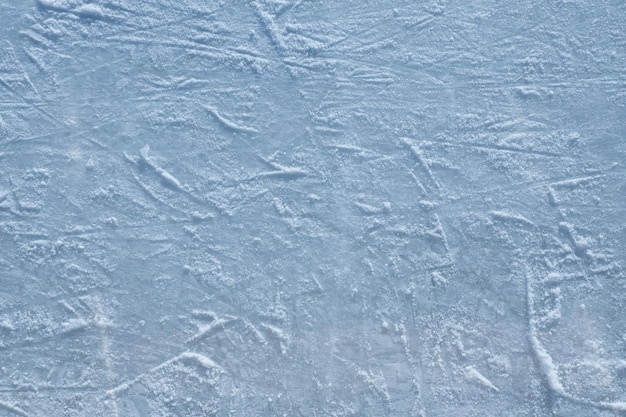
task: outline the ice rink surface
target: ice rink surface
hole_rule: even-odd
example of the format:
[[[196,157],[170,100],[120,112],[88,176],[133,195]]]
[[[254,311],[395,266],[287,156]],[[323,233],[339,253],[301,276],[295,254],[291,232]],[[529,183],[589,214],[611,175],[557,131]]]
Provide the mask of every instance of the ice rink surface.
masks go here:
[[[626,413],[626,6],[622,0],[353,0],[101,0],[0,1],[0,416],[44,417],[471,416],[620,416]]]

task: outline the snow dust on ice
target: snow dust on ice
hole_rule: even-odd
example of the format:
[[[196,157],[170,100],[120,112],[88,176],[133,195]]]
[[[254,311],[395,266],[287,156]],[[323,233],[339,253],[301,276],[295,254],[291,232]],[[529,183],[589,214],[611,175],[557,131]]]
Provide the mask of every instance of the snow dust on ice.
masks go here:
[[[212,0],[48,0],[0,2],[0,415],[29,417],[84,416],[617,416],[626,414],[626,223],[626,5],[620,0],[471,1],[449,0]]]

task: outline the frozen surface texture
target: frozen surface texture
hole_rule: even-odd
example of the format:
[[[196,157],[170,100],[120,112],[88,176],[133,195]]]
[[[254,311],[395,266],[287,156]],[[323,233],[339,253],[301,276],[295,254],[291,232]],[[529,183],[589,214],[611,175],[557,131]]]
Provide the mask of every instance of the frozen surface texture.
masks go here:
[[[0,416],[46,417],[235,416],[617,416],[626,411],[626,162],[626,4],[621,0],[379,0],[170,0],[0,0]]]

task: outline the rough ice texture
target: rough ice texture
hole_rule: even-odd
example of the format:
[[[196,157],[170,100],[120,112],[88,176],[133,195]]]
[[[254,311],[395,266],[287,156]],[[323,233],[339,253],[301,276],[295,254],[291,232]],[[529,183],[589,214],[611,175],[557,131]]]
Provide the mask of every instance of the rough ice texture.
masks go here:
[[[625,309],[626,191],[626,9],[622,1],[282,0],[102,0],[0,1],[0,414],[36,417],[113,416],[618,416],[626,409]]]

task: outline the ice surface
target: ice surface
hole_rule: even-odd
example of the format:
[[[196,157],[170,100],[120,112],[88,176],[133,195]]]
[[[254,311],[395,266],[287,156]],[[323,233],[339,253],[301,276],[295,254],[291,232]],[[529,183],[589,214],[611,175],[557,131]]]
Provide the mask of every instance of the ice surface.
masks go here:
[[[56,417],[221,416],[619,416],[626,412],[626,225],[626,3],[615,0],[478,1],[212,0],[0,0],[0,416]]]

